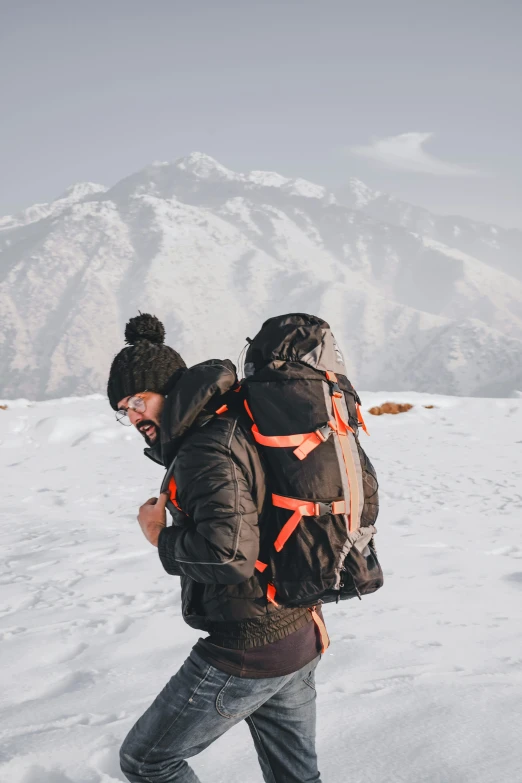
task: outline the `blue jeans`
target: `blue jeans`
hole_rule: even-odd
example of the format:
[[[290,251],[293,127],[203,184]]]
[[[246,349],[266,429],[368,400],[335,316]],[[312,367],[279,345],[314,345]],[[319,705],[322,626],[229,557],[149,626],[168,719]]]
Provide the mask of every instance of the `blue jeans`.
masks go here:
[[[198,754],[242,719],[247,721],[266,783],[320,783],[315,747],[316,699],[314,675],[320,656],[302,669],[290,675],[264,679],[241,678],[229,675],[208,664],[194,651],[127,735],[120,752],[121,769],[131,783],[201,783],[185,760]]]

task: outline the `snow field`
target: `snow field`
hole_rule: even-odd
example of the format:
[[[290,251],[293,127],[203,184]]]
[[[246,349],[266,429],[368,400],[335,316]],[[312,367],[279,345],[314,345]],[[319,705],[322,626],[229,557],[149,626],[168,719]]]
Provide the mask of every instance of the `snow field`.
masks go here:
[[[522,778],[522,755],[519,748],[522,702],[521,602],[522,594],[522,484],[519,465],[522,452],[522,399],[494,400],[439,397],[435,395],[364,393],[364,409],[390,400],[415,403],[407,414],[366,418],[372,437],[362,441],[378,470],[381,486],[381,511],[377,544],[387,580],[383,589],[373,596],[326,607],[325,615],[332,642],[318,669],[318,752],[323,783],[514,783]],[[135,518],[139,504],[158,492],[163,471],[141,455],[141,437],[116,423],[105,399],[95,396],[39,403],[9,402],[7,411],[0,410],[0,473],[2,480],[0,515],[0,780],[4,783],[107,783],[124,780],[118,766],[118,748],[129,728],[183,661],[200,634],[183,624],[180,615],[178,579],[164,574],[155,551],[142,536]],[[261,777],[247,728],[241,724],[192,762],[203,783],[260,783]]]

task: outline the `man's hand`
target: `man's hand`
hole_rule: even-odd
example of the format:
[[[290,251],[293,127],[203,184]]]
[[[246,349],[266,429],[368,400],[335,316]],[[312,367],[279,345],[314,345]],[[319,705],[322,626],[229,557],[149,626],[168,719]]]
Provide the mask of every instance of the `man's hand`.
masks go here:
[[[167,493],[162,493],[159,498],[152,497],[144,503],[140,508],[137,518],[141,528],[145,536],[150,543],[157,547],[159,535],[161,531],[166,525],[166,504],[168,497]]]

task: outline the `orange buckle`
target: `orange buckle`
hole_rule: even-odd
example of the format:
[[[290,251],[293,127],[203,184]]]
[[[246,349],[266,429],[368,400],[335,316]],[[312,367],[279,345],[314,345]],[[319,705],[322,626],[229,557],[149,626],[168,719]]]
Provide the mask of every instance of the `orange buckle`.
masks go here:
[[[345,514],[346,504],[344,500],[327,503],[309,501],[286,497],[273,494],[272,499],[273,505],[277,507],[293,511],[294,512],[282,528],[274,544],[276,551],[280,552],[288,539],[292,534],[299,524],[302,518],[306,516],[323,516],[327,514]]]
[[[316,447],[327,441],[331,434],[336,431],[336,423],[330,421],[312,433],[301,436],[303,438],[303,442],[293,452],[296,457],[301,460],[305,459]]]
[[[322,516],[333,513],[333,503],[316,502],[314,505],[314,512],[315,510],[314,516]]]
[[[326,441],[333,431],[337,431],[335,422],[328,422],[317,430],[311,433],[300,434],[268,436],[261,434],[255,422],[252,426],[251,431],[256,442],[265,447],[274,448],[294,448],[293,452],[296,457],[301,460],[305,459],[317,446]],[[246,408],[253,422],[253,418],[249,408]]]
[[[332,372],[328,371],[325,374],[328,382],[330,386],[330,392],[333,397],[341,398],[343,397],[343,393],[340,388],[338,384],[338,380],[336,374]]]
[[[329,421],[326,424],[319,428],[315,431],[318,436],[325,442],[329,439],[333,432],[335,432],[337,428],[335,422]]]
[[[251,430],[254,438],[256,442],[265,447],[274,448],[294,448],[293,454],[300,460],[304,459],[318,446],[329,438],[332,433],[337,431],[337,426],[335,421],[329,421],[318,429],[311,433],[274,436],[263,435],[259,430],[256,424],[251,410],[246,399],[244,405],[245,409],[253,423]]]
[[[334,501],[325,503],[323,502],[318,502],[314,504],[315,508],[315,512],[314,516],[323,516],[329,514],[342,514],[346,513],[346,504],[344,500],[339,501]]]

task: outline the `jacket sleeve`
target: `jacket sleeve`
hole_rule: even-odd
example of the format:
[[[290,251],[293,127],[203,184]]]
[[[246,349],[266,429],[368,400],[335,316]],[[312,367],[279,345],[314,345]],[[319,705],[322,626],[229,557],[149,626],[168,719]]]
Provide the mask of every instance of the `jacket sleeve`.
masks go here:
[[[258,512],[252,493],[253,479],[249,469],[248,459],[241,459],[241,447],[235,438],[236,420],[223,418],[213,426],[204,427],[190,439],[190,443],[181,449],[176,460],[175,473],[180,505],[188,516],[187,525],[166,528],[161,532],[158,545],[161,562],[168,573],[188,576],[201,583],[237,584],[248,579],[253,575],[259,548]]]

